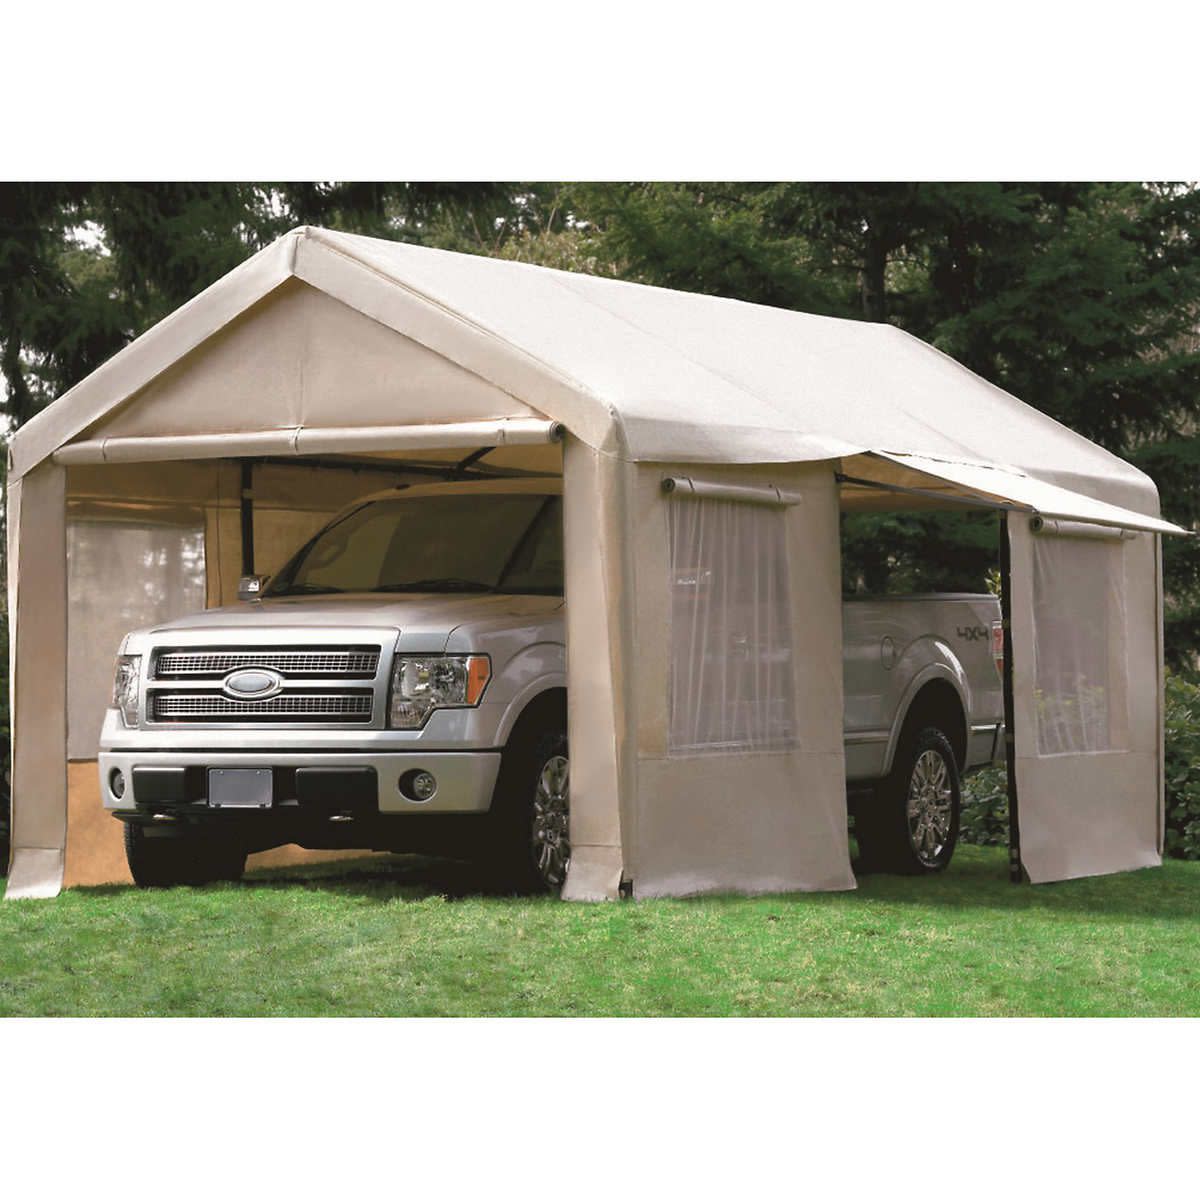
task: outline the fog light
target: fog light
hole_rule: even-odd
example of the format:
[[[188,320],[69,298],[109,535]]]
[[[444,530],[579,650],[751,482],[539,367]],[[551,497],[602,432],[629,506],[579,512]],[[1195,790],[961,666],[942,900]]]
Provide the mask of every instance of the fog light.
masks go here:
[[[121,800],[124,795],[126,786],[124,774],[120,769],[115,768],[110,772],[109,781],[110,790],[114,798]]]
[[[437,780],[430,772],[423,770],[411,770],[402,775],[399,781],[399,788],[401,792],[407,799],[418,802],[424,802],[433,798],[437,790]]]

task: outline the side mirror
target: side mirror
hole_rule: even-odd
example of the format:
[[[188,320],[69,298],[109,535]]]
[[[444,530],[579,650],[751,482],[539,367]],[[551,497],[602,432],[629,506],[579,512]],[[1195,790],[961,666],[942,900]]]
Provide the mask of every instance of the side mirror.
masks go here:
[[[262,591],[267,581],[268,577],[264,575],[246,575],[239,579],[237,595],[239,601],[251,601],[260,599]]]

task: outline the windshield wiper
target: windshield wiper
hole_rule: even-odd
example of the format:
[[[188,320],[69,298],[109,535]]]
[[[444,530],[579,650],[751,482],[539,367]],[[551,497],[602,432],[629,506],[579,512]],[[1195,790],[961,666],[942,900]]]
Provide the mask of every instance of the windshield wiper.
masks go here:
[[[266,598],[271,598],[301,595],[339,594],[347,590],[323,585],[299,584],[289,585],[277,591],[268,592]]]
[[[468,592],[491,593],[496,591],[495,586],[478,581],[455,577],[441,577],[381,585],[371,590],[378,592]]]

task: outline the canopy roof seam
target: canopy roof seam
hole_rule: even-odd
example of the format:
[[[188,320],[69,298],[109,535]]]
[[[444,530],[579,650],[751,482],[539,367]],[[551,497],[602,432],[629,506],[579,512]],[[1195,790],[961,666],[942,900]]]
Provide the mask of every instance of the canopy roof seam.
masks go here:
[[[968,456],[952,458],[945,455],[926,454],[916,455],[911,451],[876,448],[862,452],[873,457],[884,456],[889,459],[908,459],[915,458],[952,465],[970,466],[988,470],[1005,472],[1030,478],[1029,473],[1023,469],[1014,465],[986,461]],[[913,470],[920,470],[917,466]]]

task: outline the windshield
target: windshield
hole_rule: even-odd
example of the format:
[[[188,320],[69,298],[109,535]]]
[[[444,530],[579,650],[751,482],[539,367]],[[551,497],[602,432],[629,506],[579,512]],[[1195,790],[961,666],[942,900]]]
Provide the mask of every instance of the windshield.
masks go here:
[[[366,503],[328,526],[302,548],[272,581],[265,594],[272,596],[358,592],[492,592],[562,595],[563,583],[561,497],[527,493],[507,494],[493,492],[404,498]]]

